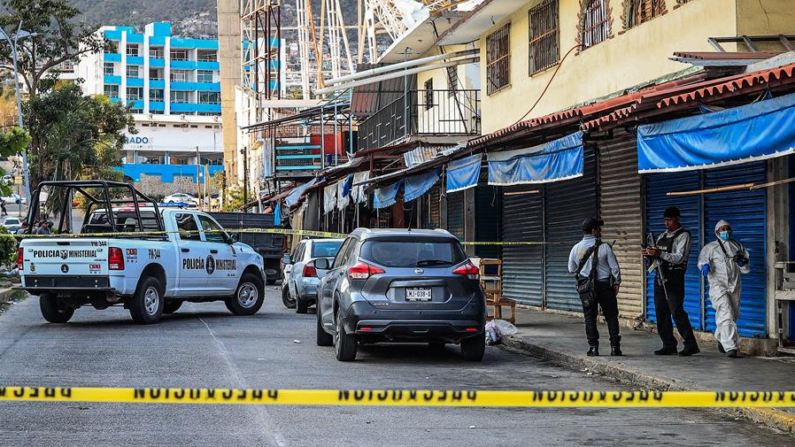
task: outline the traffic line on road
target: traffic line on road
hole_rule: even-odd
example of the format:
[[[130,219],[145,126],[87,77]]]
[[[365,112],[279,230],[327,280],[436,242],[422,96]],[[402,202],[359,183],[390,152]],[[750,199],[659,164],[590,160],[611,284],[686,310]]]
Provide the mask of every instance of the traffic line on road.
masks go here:
[[[795,407],[795,391],[764,392],[760,391],[718,392],[706,391],[688,392],[606,391],[487,391],[465,390],[318,390],[164,388],[0,387],[0,401],[89,402],[164,404],[237,404],[315,406],[434,406],[457,407],[551,407],[570,408],[589,407],[612,408],[749,408]]]

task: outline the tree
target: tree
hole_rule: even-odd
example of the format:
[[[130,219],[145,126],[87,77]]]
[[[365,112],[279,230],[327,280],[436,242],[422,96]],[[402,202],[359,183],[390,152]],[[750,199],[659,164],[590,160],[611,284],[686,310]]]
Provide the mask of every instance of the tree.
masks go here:
[[[133,120],[126,107],[120,104],[111,102],[104,96],[84,96],[78,84],[66,84],[58,88],[46,91],[39,96],[28,99],[23,106],[24,117],[32,139],[28,152],[31,188],[44,180],[55,180],[87,178],[121,179],[121,174],[115,169],[121,166],[121,152],[126,139],[125,133],[136,134]]]
[[[38,96],[42,89],[42,83],[49,84],[53,81],[47,78],[46,74],[55,70],[59,64],[68,61],[77,62],[80,55],[100,51],[111,45],[93,32],[94,28],[76,24],[74,19],[81,13],[66,0],[5,0],[4,5],[8,13],[0,16],[0,26],[12,39],[20,25],[31,34],[18,42],[18,70],[32,98]],[[0,68],[13,70],[12,49],[3,43],[0,47]]]
[[[26,150],[31,140],[30,134],[18,127],[14,127],[10,132],[0,132],[0,156],[4,157],[8,157],[24,151]],[[11,188],[4,184],[0,183],[0,191],[4,196],[11,194]],[[6,174],[4,169],[0,168],[0,177]]]

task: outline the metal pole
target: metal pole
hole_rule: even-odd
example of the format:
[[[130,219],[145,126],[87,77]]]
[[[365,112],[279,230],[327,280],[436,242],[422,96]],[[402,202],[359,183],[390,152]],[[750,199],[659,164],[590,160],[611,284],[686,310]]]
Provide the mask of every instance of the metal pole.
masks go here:
[[[18,116],[18,125],[20,129],[24,129],[23,115],[21,101],[21,94],[19,82],[17,45],[17,40],[22,27],[22,22],[19,23],[13,42],[6,32],[0,27],[0,31],[11,47],[12,53],[14,75]],[[30,204],[29,168],[28,165],[27,152],[26,150],[22,152],[23,164],[23,172],[26,200],[26,204]]]

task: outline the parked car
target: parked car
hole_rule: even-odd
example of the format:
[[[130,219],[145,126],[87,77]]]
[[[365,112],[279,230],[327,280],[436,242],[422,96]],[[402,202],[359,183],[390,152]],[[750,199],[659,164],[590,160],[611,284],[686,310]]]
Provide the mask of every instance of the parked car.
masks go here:
[[[11,194],[13,195],[2,197],[1,199],[5,201],[7,205],[8,204],[25,204],[27,200],[23,197],[17,194]],[[46,195],[42,200],[42,202],[46,201]]]
[[[194,196],[190,194],[184,193],[176,193],[165,197],[163,200],[164,203],[171,204],[178,203],[182,203],[186,204],[190,206],[199,206],[199,200]]]
[[[426,342],[438,347],[448,343],[460,343],[462,356],[469,361],[482,361],[485,349],[484,327],[486,318],[485,297],[479,282],[479,270],[471,263],[457,238],[445,230],[357,229],[346,238],[333,262],[322,258],[315,261],[317,270],[330,269],[321,281],[318,297],[317,326],[317,344],[321,346],[335,346],[336,358],[341,361],[351,361],[355,359],[358,343],[393,342]]]
[[[304,239],[297,245],[292,256],[286,256],[283,262],[286,268],[282,287],[282,297],[284,305],[289,308],[296,308],[296,313],[305,314],[310,306],[317,302],[317,288],[320,283],[320,279],[326,274],[326,270],[316,268],[317,259],[325,259],[330,262],[334,259],[343,241],[342,239]]]
[[[10,233],[14,233],[21,227],[21,222],[19,218],[15,217],[8,217],[3,221],[2,226]]]

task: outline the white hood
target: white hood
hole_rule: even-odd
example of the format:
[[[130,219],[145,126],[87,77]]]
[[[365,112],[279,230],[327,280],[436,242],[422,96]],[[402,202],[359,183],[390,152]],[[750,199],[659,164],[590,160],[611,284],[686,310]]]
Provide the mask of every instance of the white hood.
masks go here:
[[[731,227],[731,225],[728,221],[724,220],[720,220],[716,225],[714,229],[715,234],[718,235],[719,229],[724,226],[728,226]]]

